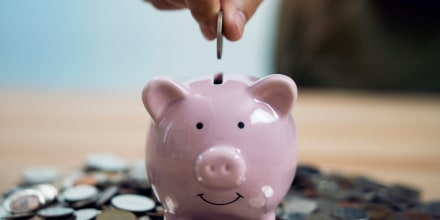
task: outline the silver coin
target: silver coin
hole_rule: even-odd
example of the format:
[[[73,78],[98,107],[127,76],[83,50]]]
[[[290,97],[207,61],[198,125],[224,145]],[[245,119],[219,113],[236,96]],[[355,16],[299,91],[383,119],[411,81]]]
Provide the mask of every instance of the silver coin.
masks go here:
[[[306,216],[305,219],[306,220],[334,220],[336,219],[326,214],[322,213],[313,213],[311,214]]]
[[[420,191],[416,188],[414,188],[410,186],[402,184],[395,184],[390,187],[390,191],[393,193],[401,195],[399,196],[407,197],[410,199],[414,200],[418,200],[420,197]]]
[[[78,202],[83,200],[87,200],[95,197],[98,195],[98,191],[96,187],[88,185],[78,185],[80,186],[76,186],[69,188],[65,189],[62,194],[64,199],[69,202]]]
[[[139,159],[141,160],[137,160],[131,164],[130,169],[128,175],[131,179],[139,181],[145,181],[149,182],[146,169],[146,161],[143,159]]]
[[[76,202],[70,203],[69,202],[69,206],[75,209],[80,209],[84,208],[89,207],[95,203],[96,199],[96,197],[95,197],[93,198],[92,198]]]
[[[427,209],[429,214],[433,216],[433,217],[440,218],[440,201],[436,200],[431,202],[427,205],[428,209]]]
[[[3,220],[5,219],[10,220],[35,220],[34,215],[35,217],[35,213],[33,212],[29,212],[27,213],[23,213],[11,214],[5,217],[6,218],[0,218]],[[35,219],[38,220],[40,220],[40,218]]]
[[[317,203],[318,207],[317,210],[322,213],[331,213],[332,210],[335,205],[334,203],[330,201],[323,198],[319,199],[318,198]]]
[[[111,186],[107,188],[100,194],[100,195],[98,199],[97,199],[95,203],[97,207],[99,207],[105,204],[115,195],[119,192],[119,187],[117,186]]]
[[[217,37],[217,59],[221,59],[222,57],[223,39],[222,27],[223,21],[223,12],[221,11],[219,11],[217,21],[217,34],[216,39]]]
[[[47,202],[49,203],[55,200],[58,195],[59,191],[58,190],[54,185],[50,184],[39,184],[32,187],[32,188],[37,190],[41,192],[43,195],[46,201]]]
[[[337,182],[327,178],[326,176],[323,176],[319,178],[315,178],[315,181],[317,181],[317,187],[318,193],[322,196],[323,196],[339,200],[343,199],[346,195],[345,194],[346,192],[340,189],[340,187]]]
[[[297,213],[294,212],[290,213],[285,213],[282,217],[284,218],[282,219],[289,220],[304,220],[306,216],[304,213]]]
[[[334,208],[332,212],[332,216],[338,219],[345,220],[368,220],[369,218],[368,212],[362,209],[358,208],[348,207],[343,207],[339,206],[335,208]]]
[[[74,209],[67,207],[55,206],[51,206],[53,207],[50,207],[39,210],[37,214],[41,217],[46,218],[58,218],[72,216],[74,213]]]
[[[146,163],[144,159],[140,159],[131,164],[130,169],[128,173],[128,179],[132,186],[133,187],[143,189],[151,189],[151,184],[148,177],[146,169]]]
[[[122,194],[112,198],[111,203],[114,207],[123,210],[133,212],[143,212],[148,211],[154,209],[155,205],[155,202],[151,199],[147,197],[133,194]]]
[[[309,199],[302,198],[298,196],[287,195],[284,199],[283,203],[284,211],[287,213],[297,213],[306,215],[311,213],[315,211],[316,210],[318,206],[317,202]]]
[[[75,220],[90,220],[95,219],[95,217],[101,213],[101,211],[96,209],[90,208],[85,208],[87,209],[82,209],[75,211],[75,216],[76,216]]]
[[[86,167],[92,169],[93,169],[110,172],[120,172],[124,171],[128,169],[128,165],[125,161],[120,158],[115,156],[116,155],[105,153],[93,153],[95,154],[91,154],[86,157]]]
[[[5,208],[5,207],[0,205],[0,219],[5,219],[7,215],[8,217],[9,213]]]
[[[16,214],[21,213],[28,213],[36,210],[46,204],[45,198],[41,192],[35,189],[22,189],[24,190],[19,190],[15,192],[6,198],[3,204],[5,208],[8,212]]]
[[[23,182],[31,184],[36,184],[53,182],[54,181],[58,178],[59,174],[58,170],[55,168],[47,166],[42,166],[40,167],[35,167],[26,169],[23,171],[22,178]]]

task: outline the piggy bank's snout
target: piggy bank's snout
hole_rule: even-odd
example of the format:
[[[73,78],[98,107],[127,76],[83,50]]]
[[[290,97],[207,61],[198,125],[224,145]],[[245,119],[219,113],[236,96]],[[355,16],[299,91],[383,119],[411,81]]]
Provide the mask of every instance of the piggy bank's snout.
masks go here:
[[[232,188],[240,185],[245,179],[246,169],[246,165],[241,153],[239,149],[233,147],[225,146],[220,146],[218,147],[214,147],[207,150],[198,155],[195,165],[195,169],[198,181],[205,185],[206,187],[222,189]]]

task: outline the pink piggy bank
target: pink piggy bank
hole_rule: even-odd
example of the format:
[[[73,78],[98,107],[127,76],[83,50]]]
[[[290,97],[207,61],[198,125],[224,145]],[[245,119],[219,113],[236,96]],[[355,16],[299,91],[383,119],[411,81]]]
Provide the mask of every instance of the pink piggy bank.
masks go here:
[[[153,121],[149,133],[146,149],[147,169],[154,193],[165,208],[165,220],[214,219],[276,219],[275,210],[291,186],[296,168],[296,136],[291,111],[297,96],[296,84],[288,77],[281,75],[272,75],[259,79],[251,77],[221,74],[217,74],[211,77],[191,81],[185,84],[180,84],[165,78],[154,79],[145,86],[142,95],[143,102]]]

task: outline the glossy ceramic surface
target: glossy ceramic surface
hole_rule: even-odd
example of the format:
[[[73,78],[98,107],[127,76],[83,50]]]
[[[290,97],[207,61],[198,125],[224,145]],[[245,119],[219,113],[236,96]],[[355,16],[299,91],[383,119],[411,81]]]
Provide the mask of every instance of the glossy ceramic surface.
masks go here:
[[[272,75],[259,79],[252,77],[222,74],[216,74],[210,77],[195,79],[184,84],[177,83],[167,78],[157,78],[151,81],[145,86],[142,96],[144,104],[152,119],[146,150],[147,171],[156,195],[164,206],[166,220],[179,219],[275,219],[275,209],[287,192],[294,177],[296,166],[296,134],[291,112],[297,96],[296,84],[288,77],[281,75]]]

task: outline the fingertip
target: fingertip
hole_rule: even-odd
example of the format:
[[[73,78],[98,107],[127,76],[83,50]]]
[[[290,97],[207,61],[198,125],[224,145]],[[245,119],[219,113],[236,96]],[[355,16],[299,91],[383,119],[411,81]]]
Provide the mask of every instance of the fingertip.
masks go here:
[[[246,17],[244,13],[241,11],[236,11],[234,14],[234,20],[236,32],[236,36],[231,36],[232,39],[230,40],[237,40],[241,39],[246,21]]]
[[[242,11],[238,10],[234,10],[229,14],[225,16],[224,24],[223,29],[223,33],[226,38],[231,41],[236,41],[242,38],[244,27],[245,25],[247,20],[245,15]]]
[[[216,33],[213,29],[208,26],[202,25],[200,25],[200,29],[202,33],[205,38],[205,39],[210,40],[212,40],[216,38]]]
[[[228,40],[235,41],[241,39],[244,32],[244,28],[246,24],[256,11],[258,7],[262,2],[262,0],[222,0],[222,8],[225,14],[224,26],[224,30],[223,32],[225,36]]]

